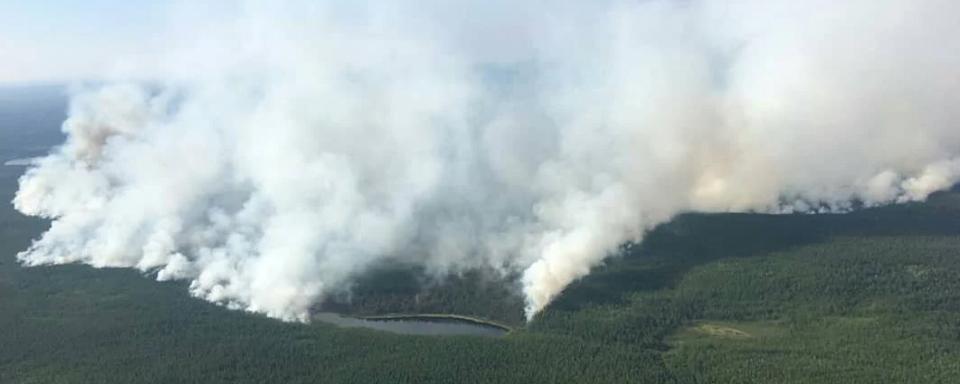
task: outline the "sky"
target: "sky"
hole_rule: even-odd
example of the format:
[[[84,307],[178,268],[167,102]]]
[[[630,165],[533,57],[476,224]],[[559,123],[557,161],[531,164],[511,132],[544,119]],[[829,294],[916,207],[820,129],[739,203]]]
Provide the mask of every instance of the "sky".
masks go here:
[[[204,38],[218,26],[228,25],[245,17],[244,12],[296,13],[296,7],[283,8],[270,1],[212,0],[195,1],[181,0],[0,0],[0,84],[61,83],[87,80],[136,79],[158,75],[171,68],[184,68],[184,53],[194,49],[226,49],[222,47],[203,47]],[[555,0],[546,5],[540,0],[517,2],[506,0],[471,1],[419,0],[416,7],[403,6],[403,0],[384,0],[373,2],[360,2],[348,0],[306,2],[310,7],[322,3],[334,20],[348,22],[358,15],[368,15],[375,8],[375,12],[409,12],[412,8],[417,14],[407,18],[414,30],[420,27],[418,20],[428,20],[433,33],[460,47],[469,47],[472,56],[481,58],[486,62],[520,62],[530,51],[531,27],[553,12],[567,11],[609,1]],[[309,20],[312,24],[325,22],[320,20]],[[315,11],[302,14],[316,16]]]
[[[114,73],[128,71],[133,62],[151,57],[164,44],[161,35],[173,10],[175,1],[151,0],[126,1],[122,0],[0,0],[0,84],[16,84],[73,81]]]

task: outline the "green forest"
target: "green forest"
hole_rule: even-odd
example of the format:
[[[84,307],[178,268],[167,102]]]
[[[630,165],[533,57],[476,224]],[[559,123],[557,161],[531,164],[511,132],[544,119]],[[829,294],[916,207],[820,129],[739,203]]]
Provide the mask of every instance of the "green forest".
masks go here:
[[[455,336],[409,336],[319,323],[285,323],[253,314],[230,310],[190,297],[183,282],[159,283],[133,270],[95,269],[80,265],[22,268],[15,261],[15,252],[24,249],[46,224],[15,215],[5,207],[0,221],[0,383],[725,383],[957,383],[960,376],[960,192],[935,194],[929,202],[858,210],[846,215],[686,214],[652,231],[642,243],[624,245],[618,255],[573,286],[529,324],[522,321],[522,301],[511,284],[478,272],[442,279],[425,279],[417,269],[395,265],[372,272],[356,286],[352,297],[326,303],[322,308],[357,314],[442,312],[477,316],[517,327],[503,337]]]

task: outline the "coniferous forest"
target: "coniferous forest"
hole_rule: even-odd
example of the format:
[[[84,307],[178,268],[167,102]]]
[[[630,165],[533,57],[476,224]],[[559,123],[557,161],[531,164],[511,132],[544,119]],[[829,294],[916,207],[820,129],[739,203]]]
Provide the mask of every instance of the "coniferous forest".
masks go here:
[[[443,312],[479,316],[516,327],[503,337],[401,335],[356,328],[341,328],[321,322],[307,324],[287,323],[224,308],[190,297],[184,283],[159,283],[132,270],[98,269],[77,265],[22,269],[14,258],[45,225],[3,210],[0,274],[0,383],[423,383],[558,383],[952,383],[960,372],[960,193],[936,194],[929,202],[868,209],[840,215],[781,215],[731,214],[682,216],[652,231],[642,244],[625,245],[619,255],[573,286],[530,324],[521,320],[522,303],[508,282],[494,280],[479,272],[442,279],[424,279],[417,270],[398,266],[375,271],[360,283],[351,298],[323,306],[354,314]]]

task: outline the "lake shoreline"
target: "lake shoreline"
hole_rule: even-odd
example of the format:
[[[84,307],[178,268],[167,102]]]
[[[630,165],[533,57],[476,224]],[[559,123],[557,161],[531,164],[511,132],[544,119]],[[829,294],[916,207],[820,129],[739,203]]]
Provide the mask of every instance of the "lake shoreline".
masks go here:
[[[426,321],[449,321],[462,322],[499,329],[509,333],[513,332],[515,328],[509,326],[495,321],[474,317],[464,315],[450,314],[385,314],[383,315],[362,315],[350,316],[358,319],[372,321],[399,321],[403,320]]]
[[[312,315],[311,319],[343,327],[357,327],[408,335],[447,336],[462,335],[489,336],[503,336],[512,332],[513,328],[493,321],[467,316],[451,314],[391,314],[369,315],[352,315],[334,312],[319,312]]]

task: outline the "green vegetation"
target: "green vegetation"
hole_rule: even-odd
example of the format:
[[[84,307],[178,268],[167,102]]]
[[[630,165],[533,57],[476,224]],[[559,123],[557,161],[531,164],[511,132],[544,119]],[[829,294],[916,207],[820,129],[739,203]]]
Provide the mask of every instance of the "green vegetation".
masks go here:
[[[955,383],[960,375],[960,193],[936,195],[931,202],[865,210],[845,215],[685,215],[657,229],[640,245],[624,247],[622,254],[574,285],[533,322],[499,338],[463,336],[403,336],[362,329],[337,328],[326,324],[287,324],[246,313],[231,311],[189,297],[184,283],[158,283],[129,270],[96,270],[80,265],[21,269],[13,258],[44,225],[4,210],[0,217],[0,383],[479,383]],[[423,285],[415,270],[398,267],[376,271],[357,286],[355,297],[332,305],[356,313],[452,313],[477,316],[516,326],[522,305],[507,283],[486,280],[482,274],[469,274]]]

